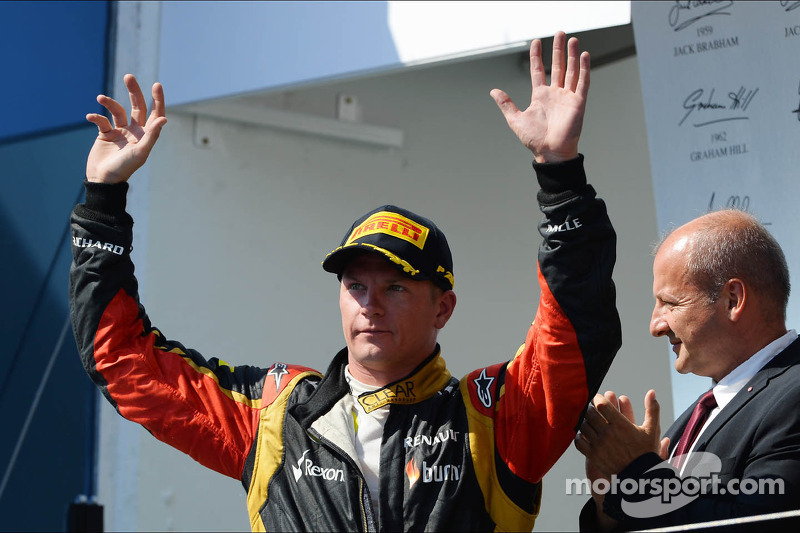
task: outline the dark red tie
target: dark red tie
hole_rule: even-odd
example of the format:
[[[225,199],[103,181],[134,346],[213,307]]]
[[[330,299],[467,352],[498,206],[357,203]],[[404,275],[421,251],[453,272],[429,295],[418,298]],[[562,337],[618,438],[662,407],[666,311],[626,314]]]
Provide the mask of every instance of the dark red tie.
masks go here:
[[[713,389],[705,393],[700,399],[696,405],[685,429],[679,441],[674,455],[675,461],[675,466],[679,471],[685,459],[684,455],[688,453],[700,430],[707,419],[710,413],[717,405],[716,399],[713,397]]]

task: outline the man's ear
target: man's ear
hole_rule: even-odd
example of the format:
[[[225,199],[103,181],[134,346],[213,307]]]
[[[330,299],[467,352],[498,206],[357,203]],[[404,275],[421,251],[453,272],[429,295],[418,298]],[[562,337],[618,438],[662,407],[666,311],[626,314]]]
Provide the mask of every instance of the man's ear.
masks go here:
[[[436,319],[435,327],[438,329],[442,329],[449,320],[453,313],[456,305],[457,299],[455,294],[451,289],[443,292],[439,298],[438,307],[439,305],[439,310]]]
[[[727,281],[723,289],[722,296],[726,302],[729,319],[734,322],[740,320],[743,315],[747,302],[747,288],[743,281],[737,278],[733,278]]]

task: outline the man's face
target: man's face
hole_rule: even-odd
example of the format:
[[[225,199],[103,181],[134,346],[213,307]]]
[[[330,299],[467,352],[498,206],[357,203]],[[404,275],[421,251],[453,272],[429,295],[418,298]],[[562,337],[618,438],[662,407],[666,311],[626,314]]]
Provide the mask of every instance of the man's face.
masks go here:
[[[726,353],[726,345],[730,338],[726,328],[727,322],[727,299],[721,298],[712,304],[703,292],[692,283],[686,267],[685,257],[690,243],[688,237],[678,235],[670,238],[662,245],[654,261],[654,281],[653,290],[655,301],[650,327],[651,334],[656,337],[667,336],[677,357],[674,368],[680,373],[711,377],[718,381],[728,373],[730,361]]]
[[[352,374],[366,383],[373,381],[385,381],[380,376],[390,380],[383,383],[371,383],[384,385],[406,375],[431,354],[435,346],[438,329],[443,327],[452,313],[456,296],[450,291],[440,291],[429,281],[417,281],[409,279],[382,257],[372,253],[364,253],[351,260],[343,271],[340,289],[340,308],[345,339],[349,350],[349,360]],[[373,380],[365,379],[365,374],[377,378]]]

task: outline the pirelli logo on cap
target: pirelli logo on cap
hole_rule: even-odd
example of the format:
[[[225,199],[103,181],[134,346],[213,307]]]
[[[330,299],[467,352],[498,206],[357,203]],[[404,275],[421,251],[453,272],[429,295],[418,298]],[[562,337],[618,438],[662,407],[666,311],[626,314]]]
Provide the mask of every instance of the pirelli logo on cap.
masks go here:
[[[352,231],[345,244],[348,245],[360,238],[369,235],[380,233],[392,236],[404,240],[413,244],[422,250],[428,235],[429,229],[401,215],[391,212],[384,211],[373,214],[369,217]]]

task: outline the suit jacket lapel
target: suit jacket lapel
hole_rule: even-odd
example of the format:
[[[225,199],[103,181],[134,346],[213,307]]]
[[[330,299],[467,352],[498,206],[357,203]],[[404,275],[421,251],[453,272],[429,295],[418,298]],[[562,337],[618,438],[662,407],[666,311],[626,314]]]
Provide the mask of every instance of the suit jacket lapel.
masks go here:
[[[705,449],[707,444],[714,436],[734,415],[768,386],[771,379],[783,373],[793,365],[800,363],[800,338],[776,356],[761,369],[756,374],[734,397],[714,419],[699,438],[695,449],[701,450]],[[685,412],[681,417],[682,422],[681,431],[688,422],[688,417]]]

